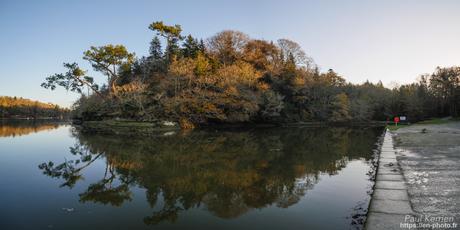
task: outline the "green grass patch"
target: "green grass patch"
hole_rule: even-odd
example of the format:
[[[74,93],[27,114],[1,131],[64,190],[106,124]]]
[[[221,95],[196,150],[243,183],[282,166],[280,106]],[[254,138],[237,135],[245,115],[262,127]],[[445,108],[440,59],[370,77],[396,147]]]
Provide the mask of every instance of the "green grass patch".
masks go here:
[[[399,124],[397,125],[387,125],[386,128],[387,128],[391,131],[394,131],[399,129],[402,128],[409,126],[410,125],[404,124]]]
[[[443,124],[451,122],[457,120],[455,119],[446,119],[438,118],[434,118],[432,119],[426,120],[415,123],[414,124],[417,125],[432,125]],[[401,128],[407,127],[411,125],[413,124],[410,124],[398,124],[397,126],[393,124],[385,126],[390,130],[393,131],[397,130]]]

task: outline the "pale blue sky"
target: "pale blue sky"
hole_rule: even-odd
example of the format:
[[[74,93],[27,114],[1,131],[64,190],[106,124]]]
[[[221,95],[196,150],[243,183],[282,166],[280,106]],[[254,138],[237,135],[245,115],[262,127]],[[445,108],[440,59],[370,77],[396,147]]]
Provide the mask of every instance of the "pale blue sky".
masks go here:
[[[419,74],[432,72],[436,66],[460,65],[460,1],[425,1],[421,0],[405,1],[401,0],[387,1],[287,1],[235,1],[203,1],[50,1],[42,0],[38,1],[0,0],[0,95],[19,96],[69,106],[79,95],[63,90],[47,91],[39,86],[45,77],[51,74],[63,71],[62,62],[79,62],[83,67],[90,68],[81,58],[82,52],[92,45],[123,44],[140,57],[148,52],[148,44],[154,34],[146,28],[153,21],[162,20],[169,24],[181,24],[185,34],[190,33],[196,37],[206,38],[224,29],[240,30],[255,38],[274,40],[281,38],[288,38],[297,41],[324,71],[331,67],[352,83],[361,83],[367,79],[373,82],[381,80],[387,85],[391,82],[406,83],[414,81]]]

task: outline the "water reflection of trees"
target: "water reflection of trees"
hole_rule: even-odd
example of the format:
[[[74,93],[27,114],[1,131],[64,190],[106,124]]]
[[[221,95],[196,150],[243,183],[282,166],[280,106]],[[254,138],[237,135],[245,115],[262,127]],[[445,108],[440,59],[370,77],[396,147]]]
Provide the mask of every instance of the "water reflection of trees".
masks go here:
[[[20,136],[47,130],[55,129],[59,127],[59,124],[57,123],[48,122],[32,121],[23,120],[19,121],[10,121],[0,120],[0,137],[13,137]]]
[[[170,136],[160,136],[153,138],[131,138],[90,134],[73,133],[78,140],[77,145],[69,149],[75,159],[56,164],[52,162],[44,163],[39,166],[46,175],[64,179],[62,186],[72,187],[82,176],[82,171],[97,159],[104,159],[106,163],[105,173],[98,182],[90,185],[80,196],[80,202],[92,202],[120,206],[123,202],[131,200],[130,186],[137,185],[146,189],[147,200],[154,210],[152,215],[143,219],[146,224],[156,224],[163,221],[175,221],[182,210],[203,206],[213,214],[222,218],[232,218],[237,217],[252,209],[274,205],[285,208],[297,203],[318,181],[319,173],[336,174],[351,159],[371,157],[371,151],[376,141],[377,129],[359,129],[334,128],[318,130],[297,128],[298,129],[268,129],[236,132],[224,131],[214,132],[198,131]]]

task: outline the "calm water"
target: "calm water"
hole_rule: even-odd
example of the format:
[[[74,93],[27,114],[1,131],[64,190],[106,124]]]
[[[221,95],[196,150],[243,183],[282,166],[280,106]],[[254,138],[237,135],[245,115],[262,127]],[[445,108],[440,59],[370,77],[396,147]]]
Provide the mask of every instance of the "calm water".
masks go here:
[[[0,124],[0,229],[242,229],[344,229],[355,228],[352,217],[363,213],[362,208],[367,208],[372,183],[367,174],[371,169],[370,162],[381,129],[371,128],[352,129],[342,128],[313,129],[305,128],[273,128],[236,131],[196,131],[185,133],[166,133],[153,137],[124,137],[81,133],[68,125],[21,123],[4,123]]]

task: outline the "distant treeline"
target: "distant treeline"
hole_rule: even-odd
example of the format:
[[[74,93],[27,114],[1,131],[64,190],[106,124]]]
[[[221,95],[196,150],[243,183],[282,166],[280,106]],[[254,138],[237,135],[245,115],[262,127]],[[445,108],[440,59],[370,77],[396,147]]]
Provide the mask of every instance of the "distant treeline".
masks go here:
[[[149,56],[137,58],[122,45],[109,45],[91,48],[85,52],[83,59],[89,61],[93,68],[106,76],[108,80],[101,87],[75,63],[64,63],[69,72],[49,76],[41,86],[52,89],[58,86],[83,94],[74,105],[74,118],[86,120],[97,120],[115,118],[124,118],[145,121],[170,120],[179,122],[182,127],[193,127],[198,125],[214,123],[266,122],[324,121],[333,122],[387,120],[399,115],[406,115],[411,122],[431,117],[450,116],[458,116],[460,105],[460,67],[439,68],[432,74],[421,76],[418,82],[389,89],[378,83],[351,84],[331,69],[322,73],[312,58],[308,57],[296,42],[286,39],[281,39],[276,42],[254,39],[239,31],[225,30],[205,40],[197,39],[190,35],[183,37],[180,25],[169,26],[159,22],[154,22],[148,27],[156,34],[150,43]],[[85,95],[86,90],[94,93]]]
[[[56,105],[49,103],[45,103],[28,99],[17,97],[0,96],[0,118],[52,118],[59,119],[63,118],[68,117],[70,110],[65,108],[62,108]]]

